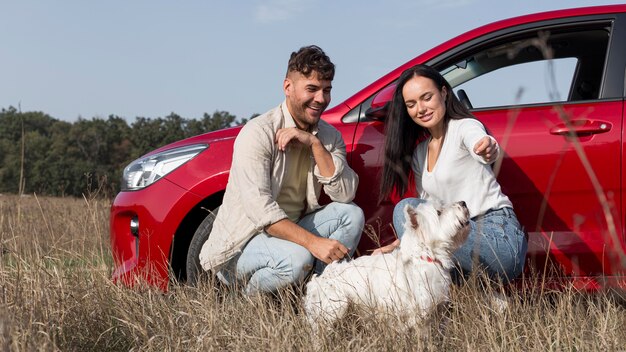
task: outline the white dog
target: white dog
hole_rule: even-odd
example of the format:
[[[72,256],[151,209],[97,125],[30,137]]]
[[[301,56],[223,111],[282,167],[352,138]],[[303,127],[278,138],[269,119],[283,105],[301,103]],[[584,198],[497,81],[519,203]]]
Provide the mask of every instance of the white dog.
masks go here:
[[[399,248],[390,253],[380,255],[362,256],[352,261],[335,262],[327,266],[321,276],[314,276],[307,285],[304,306],[309,323],[317,334],[320,325],[328,326],[345,314],[350,302],[394,314],[404,320],[408,327],[414,327],[440,304],[448,300],[451,281],[449,272],[453,265],[452,254],[467,238],[469,230],[469,213],[464,202],[458,202],[439,211],[431,203],[422,203],[415,208],[407,205],[404,210],[408,220],[405,225],[406,230]]]

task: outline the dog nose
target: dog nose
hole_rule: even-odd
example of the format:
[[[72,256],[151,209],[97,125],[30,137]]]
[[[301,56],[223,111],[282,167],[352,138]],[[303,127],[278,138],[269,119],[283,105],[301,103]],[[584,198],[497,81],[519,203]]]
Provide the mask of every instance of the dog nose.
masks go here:
[[[466,202],[464,201],[460,201],[459,203],[462,207],[466,207]]]

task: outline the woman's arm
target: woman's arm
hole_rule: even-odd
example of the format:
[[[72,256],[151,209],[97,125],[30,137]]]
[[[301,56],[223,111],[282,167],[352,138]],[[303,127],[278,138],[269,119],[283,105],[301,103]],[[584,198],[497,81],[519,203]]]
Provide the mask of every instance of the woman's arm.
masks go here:
[[[499,157],[499,149],[497,141],[493,137],[488,135],[482,123],[476,119],[468,118],[461,121],[462,126],[459,126],[459,130],[461,134],[462,143],[476,161],[485,164],[491,164]]]
[[[473,149],[475,154],[483,158],[484,161],[489,164],[493,162],[497,159],[499,152],[499,147],[497,141],[492,137],[487,135],[480,139],[475,145]]]

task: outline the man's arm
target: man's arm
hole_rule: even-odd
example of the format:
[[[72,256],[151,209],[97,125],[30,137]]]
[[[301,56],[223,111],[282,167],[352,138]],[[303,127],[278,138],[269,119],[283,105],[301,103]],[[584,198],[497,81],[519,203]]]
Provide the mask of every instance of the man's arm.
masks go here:
[[[334,163],[332,156],[328,150],[326,150],[324,146],[318,138],[314,135],[314,140],[311,147],[312,153],[316,164],[319,170],[321,175],[325,177],[330,177],[334,174],[336,169]]]
[[[349,203],[354,199],[358,185],[359,177],[348,164],[346,154],[346,147],[340,132],[330,126],[320,126],[319,140],[324,144],[324,148],[329,152],[333,161],[335,167],[335,171],[330,177],[323,175],[318,164],[314,169],[314,174],[318,182],[323,185],[325,192],[333,202]]]
[[[287,219],[283,219],[265,228],[267,233],[275,237],[293,242],[302,246],[311,252],[313,256],[327,264],[343,258],[348,254],[350,249],[346,248],[342,243],[336,240],[319,237],[315,235],[291,221]],[[289,144],[299,143],[306,147],[310,148],[317,167],[321,175],[325,177],[331,177],[335,174],[336,168],[332,155],[324,146],[316,136],[308,132],[295,128],[285,128],[277,131],[276,136],[276,142],[279,149],[284,152]]]
[[[273,136],[269,136],[258,124],[248,123],[241,131],[235,141],[229,181],[238,191],[241,203],[246,205],[241,208],[252,223],[256,231],[261,231],[269,225],[287,217],[286,213],[282,210],[273,198],[272,193],[271,179],[272,157]]]
[[[316,236],[310,232],[291,221],[287,219],[283,219],[265,228],[267,233],[275,237],[293,242],[302,246],[308,250],[316,258],[328,264],[334,261],[342,259],[349,253],[349,249],[345,247],[342,243],[336,240]]]
[[[314,173],[318,180],[324,187],[326,193],[332,201],[347,203],[351,202],[354,198],[358,184],[358,177],[354,171],[347,165],[345,145],[340,133],[333,129],[334,135],[330,138],[335,138],[330,144],[333,146],[331,151],[327,150],[321,140],[316,136],[308,132],[300,130],[296,128],[285,128],[277,131],[276,140],[279,150],[284,151],[290,143],[300,143],[310,148],[316,163]]]
[[[294,127],[295,128],[287,128],[279,129],[276,133],[276,140],[279,150],[284,152],[290,143],[299,143],[311,149],[315,162],[319,169],[322,176],[331,177],[335,172],[335,167],[332,156],[317,137],[311,133],[299,129]]]

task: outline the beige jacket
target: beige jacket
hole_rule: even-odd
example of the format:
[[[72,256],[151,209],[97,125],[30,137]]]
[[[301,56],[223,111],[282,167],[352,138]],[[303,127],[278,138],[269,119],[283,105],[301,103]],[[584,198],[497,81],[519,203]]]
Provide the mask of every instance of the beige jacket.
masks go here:
[[[285,175],[286,165],[289,161],[283,152],[279,151],[275,142],[275,134],[278,129],[297,126],[289,114],[285,101],[281,105],[249,121],[240,132],[235,141],[229,179],[223,201],[213,225],[209,238],[203,246],[200,255],[200,263],[205,270],[219,271],[222,265],[239,253],[249,240],[268,226],[288,217],[275,201],[282,186]],[[322,187],[332,201],[348,203],[353,200],[358,184],[358,175],[347,165],[345,144],[339,131],[321,119],[313,132],[331,154],[335,165],[335,173],[330,177],[321,176],[312,156],[307,179],[307,207],[305,212],[309,213],[321,207],[318,202]]]

